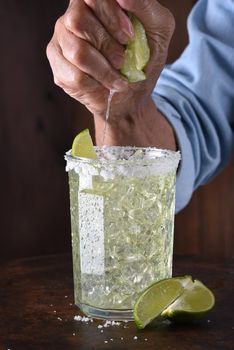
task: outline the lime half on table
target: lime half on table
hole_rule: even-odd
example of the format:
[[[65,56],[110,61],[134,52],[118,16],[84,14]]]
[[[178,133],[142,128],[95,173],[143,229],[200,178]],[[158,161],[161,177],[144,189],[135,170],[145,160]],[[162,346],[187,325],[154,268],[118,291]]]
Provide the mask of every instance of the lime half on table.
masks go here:
[[[75,138],[72,145],[72,154],[73,156],[89,158],[93,159],[97,158],[97,157],[93,144],[90,134],[88,129],[84,129],[86,130],[81,131]]]
[[[178,277],[166,279],[155,283],[142,292],[137,299],[134,306],[134,319],[136,324],[139,329],[143,329],[145,326],[158,317],[163,317],[177,321],[189,321],[198,319],[204,316],[214,306],[215,300],[213,293],[203,284],[197,280],[193,281],[191,276],[185,276],[183,277]]]
[[[134,319],[137,326],[140,329],[144,328],[148,324],[156,318],[161,315],[162,312],[182,294],[184,290],[184,286],[193,282],[190,276],[186,276],[182,278],[172,278],[159,281],[155,283],[147,288],[140,294],[135,303],[134,308]]]
[[[149,60],[150,56],[150,51],[144,27],[138,19],[133,15],[129,14],[130,19],[133,26],[134,32],[134,38],[129,41],[126,46],[123,66],[120,71],[127,78],[129,82],[137,82],[147,79],[143,70]]]
[[[213,307],[215,303],[215,298],[213,294],[202,282],[198,280],[194,280],[193,284],[190,284],[184,291],[181,296],[177,299],[162,312],[161,316],[166,318],[172,320],[183,322],[196,320],[200,319],[208,313]]]

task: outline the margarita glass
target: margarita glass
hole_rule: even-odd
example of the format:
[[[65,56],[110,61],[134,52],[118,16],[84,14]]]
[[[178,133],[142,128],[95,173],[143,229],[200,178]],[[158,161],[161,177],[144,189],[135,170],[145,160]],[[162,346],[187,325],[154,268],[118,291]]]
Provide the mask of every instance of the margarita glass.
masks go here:
[[[80,158],[72,156],[70,150],[65,157],[67,164],[66,169],[69,174],[70,200],[72,237],[75,302],[83,312],[92,317],[119,320],[129,320],[133,318],[132,308],[139,293],[148,286],[159,280],[171,277],[172,268],[176,170],[180,159],[180,153],[152,148],[118,147],[96,147],[97,159]]]

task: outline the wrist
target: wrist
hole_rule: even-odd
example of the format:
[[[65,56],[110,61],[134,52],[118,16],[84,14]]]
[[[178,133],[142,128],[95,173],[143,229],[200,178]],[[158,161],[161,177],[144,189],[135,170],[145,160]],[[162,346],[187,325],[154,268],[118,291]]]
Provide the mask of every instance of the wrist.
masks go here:
[[[141,104],[137,105],[137,109],[121,118],[111,118],[108,120],[105,139],[105,145],[111,146],[115,145],[126,146],[153,147],[161,148],[165,149],[176,150],[176,142],[174,132],[172,127],[166,118],[158,111],[154,102],[150,96],[141,102]],[[94,119],[95,123],[96,137],[96,145],[102,145],[103,135],[105,123],[105,120],[101,117],[96,116]]]

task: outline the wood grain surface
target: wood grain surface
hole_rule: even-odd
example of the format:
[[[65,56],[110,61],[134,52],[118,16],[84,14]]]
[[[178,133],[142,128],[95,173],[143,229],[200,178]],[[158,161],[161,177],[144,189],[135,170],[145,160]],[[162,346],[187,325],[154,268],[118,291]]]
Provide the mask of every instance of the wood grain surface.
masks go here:
[[[80,311],[73,303],[72,263],[69,255],[58,255],[21,260],[17,260],[0,266],[0,349],[21,350],[97,350],[109,349],[116,350],[126,349],[131,350],[145,349],[152,350],[163,350],[167,349],[176,350],[233,350],[234,338],[234,319],[232,310],[234,290],[234,283],[233,279],[234,267],[233,262],[209,262],[189,257],[174,257],[174,275],[190,274],[194,277],[200,279],[213,290],[216,298],[216,306],[202,321],[188,325],[178,325],[167,323],[155,323],[141,331],[137,330],[133,322],[123,323],[119,326],[113,326],[101,329],[97,327],[105,323],[99,319],[87,324],[74,320],[74,316],[81,315]]]

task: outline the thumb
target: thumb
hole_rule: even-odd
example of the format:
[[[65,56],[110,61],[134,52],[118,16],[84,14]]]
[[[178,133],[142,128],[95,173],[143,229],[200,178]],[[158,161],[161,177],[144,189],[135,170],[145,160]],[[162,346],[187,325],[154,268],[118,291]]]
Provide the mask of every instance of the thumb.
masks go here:
[[[123,9],[132,13],[140,20],[144,27],[149,38],[155,40],[160,36],[164,41],[167,47],[168,47],[170,41],[175,27],[175,23],[174,18],[170,11],[166,8],[161,5],[158,1],[154,0],[115,0]]]

